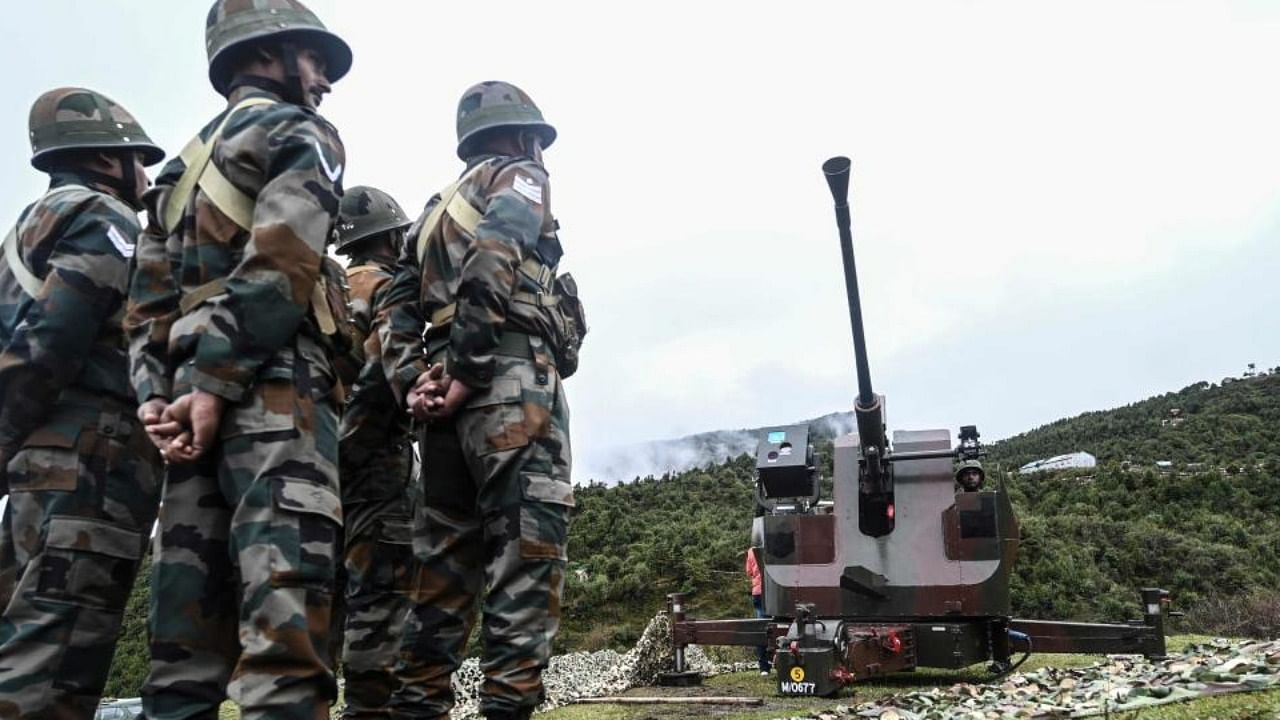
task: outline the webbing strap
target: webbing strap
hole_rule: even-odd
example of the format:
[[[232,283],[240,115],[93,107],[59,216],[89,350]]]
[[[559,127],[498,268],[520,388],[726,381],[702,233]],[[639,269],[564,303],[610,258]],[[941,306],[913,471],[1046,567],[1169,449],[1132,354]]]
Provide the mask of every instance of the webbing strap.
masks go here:
[[[531,257],[524,260],[517,269],[540,287],[541,291],[536,293],[524,292],[516,292],[511,295],[510,301],[540,307],[555,307],[560,299],[552,293],[552,285],[555,275],[554,269],[544,264],[537,259]],[[456,312],[456,303],[452,303],[432,313],[431,326],[441,326],[450,322]]]
[[[186,169],[169,196],[163,211],[162,223],[166,231],[172,233],[177,229],[188,202],[198,185],[218,208],[244,230],[251,228],[254,201],[239,191],[210,162],[214,148],[229,121],[239,110],[253,106],[275,104],[275,100],[262,97],[249,97],[235,105],[224,117],[222,121],[205,142],[198,135],[190,141],[180,155],[186,165]]]
[[[211,298],[224,292],[227,284],[227,277],[216,279],[199,286],[192,291],[183,295],[179,304],[182,316],[188,315],[199,306]]]
[[[310,305],[320,330],[324,335],[333,335],[337,330],[337,325],[327,300],[328,281],[321,276],[314,285]],[[180,302],[181,314],[185,316],[210,299],[226,291],[227,278],[223,277],[208,282],[183,295]]]
[[[459,179],[440,192],[441,199],[428,215],[419,230],[416,247],[419,263],[424,262],[429,238],[438,227],[446,213],[469,235],[473,236],[483,215],[459,194],[459,189],[489,162],[481,162],[470,169]]]
[[[50,189],[34,204],[23,222],[16,223],[4,239],[3,244],[4,257],[15,278],[25,293],[34,299],[38,296],[43,284],[43,279],[35,275],[22,260],[19,249],[20,237],[29,229],[36,205],[53,195],[72,190],[94,191],[79,185],[69,184]]]
[[[251,230],[253,223],[253,216],[256,203],[253,199],[242,192],[229,181],[217,167],[210,163],[200,177],[198,185],[215,206],[238,226],[245,230]]]
[[[10,269],[18,283],[26,294],[33,298],[37,297],[43,285],[42,280],[33,274],[21,259],[18,248],[18,228],[16,224],[4,238],[4,255]]]
[[[319,277],[314,285],[311,300],[311,307],[319,329],[323,335],[330,336],[337,332],[337,325],[328,302],[327,293],[328,283],[325,277]]]
[[[434,312],[429,320],[432,327],[439,327],[450,323],[456,312],[456,303],[451,303]]]
[[[381,268],[371,265],[362,265],[353,268],[349,268],[346,270],[348,278],[352,278],[365,273],[378,271]]]
[[[483,217],[482,213],[478,210],[460,194],[455,192],[450,200],[445,212],[469,235],[474,236],[477,228]]]
[[[557,306],[560,299],[556,296],[539,293],[517,292],[512,294],[511,301],[524,304],[547,308]],[[451,322],[456,313],[456,303],[450,303],[432,314],[430,321],[433,327],[440,327]]]
[[[519,267],[519,271],[536,284],[545,293],[550,293],[552,289],[552,284],[555,278],[555,270],[544,264],[536,258],[530,257],[523,261]]]

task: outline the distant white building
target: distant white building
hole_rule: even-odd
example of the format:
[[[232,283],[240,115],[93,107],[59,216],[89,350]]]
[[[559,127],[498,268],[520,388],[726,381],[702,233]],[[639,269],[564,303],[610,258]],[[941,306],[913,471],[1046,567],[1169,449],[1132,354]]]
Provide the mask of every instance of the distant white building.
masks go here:
[[[1030,462],[1019,468],[1019,472],[1024,474],[1045,471],[1082,468],[1093,468],[1097,466],[1096,456],[1082,451]]]

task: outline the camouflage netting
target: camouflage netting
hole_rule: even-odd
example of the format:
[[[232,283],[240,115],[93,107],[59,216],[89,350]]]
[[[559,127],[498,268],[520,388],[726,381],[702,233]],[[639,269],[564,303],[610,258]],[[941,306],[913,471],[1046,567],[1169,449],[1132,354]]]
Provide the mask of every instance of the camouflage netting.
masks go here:
[[[614,695],[631,688],[654,684],[658,673],[669,670],[673,665],[670,622],[665,613],[660,613],[649,623],[635,647],[625,653],[608,650],[572,653],[553,657],[543,677],[548,697],[539,710],[545,711],[570,703],[579,698]],[[453,684],[458,701],[453,717],[463,720],[479,719],[477,689],[482,677],[476,658],[466,660],[454,677]],[[713,663],[699,647],[691,646],[685,655],[690,668],[708,675],[754,669],[754,663]]]
[[[1280,642],[1231,642],[1219,639],[1211,644],[1192,646],[1162,662],[1151,662],[1136,656],[1116,656],[1084,668],[1046,668],[1010,676],[997,684],[965,684],[908,693],[878,702],[849,707],[841,706],[802,720],[843,720],[855,718],[875,718],[879,720],[903,720],[1090,717],[1215,694],[1280,687]]]
[[[1214,694],[1280,688],[1280,641],[1215,641],[1209,644],[1195,645],[1158,663],[1134,656],[1113,656],[1089,666],[1078,668],[1046,668],[1012,675],[992,684],[962,684],[907,693],[876,702],[839,706],[814,715],[785,717],[777,720],[907,720],[1092,717]],[[671,628],[666,614],[659,614],[650,622],[636,646],[624,654],[609,650],[554,656],[544,676],[548,699],[538,710],[545,711],[571,703],[579,698],[615,695],[632,688],[653,685],[658,674],[672,667]],[[482,677],[475,657],[466,661],[453,680],[459,703],[452,716],[461,720],[479,720],[477,690]],[[699,647],[691,645],[686,656],[691,669],[710,675],[755,670],[754,662],[713,663]]]

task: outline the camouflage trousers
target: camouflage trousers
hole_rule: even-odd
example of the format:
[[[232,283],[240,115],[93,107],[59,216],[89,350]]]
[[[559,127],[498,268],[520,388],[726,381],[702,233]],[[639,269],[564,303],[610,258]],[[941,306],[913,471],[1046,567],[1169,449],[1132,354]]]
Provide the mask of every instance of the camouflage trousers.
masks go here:
[[[344,552],[345,596],[342,665],[345,705],[342,718],[391,718],[388,703],[398,683],[394,671],[409,605],[414,562],[411,544],[412,504],[408,493],[409,477],[413,468],[413,451],[406,441],[397,446],[371,452],[348,447],[344,440],[341,462],[346,545]],[[382,485],[395,492],[359,492],[371,485]]]
[[[328,717],[327,707],[337,696],[330,645],[330,625],[335,586],[335,567],[341,542],[341,513],[337,482],[337,413],[323,393],[302,391],[291,380],[259,380],[249,397],[224,411],[218,443],[194,464],[168,466],[154,548],[150,621],[151,669],[142,694],[148,720],[216,719],[223,697],[236,701],[245,720],[317,720]]]
[[[108,676],[125,608],[155,517],[159,491],[159,457],[134,417],[134,407],[93,398],[94,407],[57,406],[48,422],[31,434],[6,467],[10,491],[0,533],[0,718],[92,719]]]
[[[481,708],[488,717],[525,717],[545,697],[541,679],[559,625],[570,511],[574,503],[570,476],[569,411],[558,374],[546,363],[499,355],[492,388],[478,393],[450,422],[433,424],[420,433],[422,501],[415,513],[414,550],[420,564],[398,670],[405,681],[391,704],[399,718],[447,718],[455,701],[449,679],[458,667],[480,604],[483,642]]]

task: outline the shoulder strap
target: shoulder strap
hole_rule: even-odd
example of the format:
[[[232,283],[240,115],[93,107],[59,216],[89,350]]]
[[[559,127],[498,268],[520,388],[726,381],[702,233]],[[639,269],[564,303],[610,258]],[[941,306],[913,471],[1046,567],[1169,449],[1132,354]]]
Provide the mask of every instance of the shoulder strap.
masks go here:
[[[42,280],[33,274],[21,259],[18,249],[18,227],[16,226],[9,231],[3,242],[4,257],[10,269],[18,283],[26,294],[34,298],[38,296],[43,284]]]
[[[253,106],[275,104],[275,100],[263,97],[249,97],[230,109],[206,142],[198,135],[189,142],[179,155],[186,165],[186,169],[167,199],[161,220],[166,232],[172,233],[176,230],[188,203],[197,186],[202,189],[218,209],[243,229],[251,228],[255,200],[246,196],[237,188],[210,162],[214,148],[229,121],[239,110]]]
[[[348,278],[352,278],[365,273],[377,271],[381,269],[372,265],[362,265],[352,268],[348,268],[346,271]]]
[[[439,226],[446,213],[468,234],[473,236],[482,216],[482,212],[473,206],[459,194],[459,189],[482,168],[489,165],[489,161],[479,163],[470,169],[456,181],[440,192],[440,200],[428,215],[419,231],[416,243],[416,250],[419,263],[424,260],[429,238]]]
[[[73,190],[92,191],[80,185],[70,184],[50,189],[32,205],[24,221],[17,222],[4,239],[3,244],[4,257],[15,278],[25,293],[33,298],[37,297],[43,285],[43,279],[35,275],[22,260],[19,249],[20,236],[30,229],[31,220],[37,205],[44,200],[54,195]]]
[[[315,282],[309,304],[321,332],[325,335],[333,335],[337,330],[337,323],[328,303],[327,293],[328,281],[322,274]],[[211,299],[226,292],[227,288],[228,278],[222,277],[207,282],[195,288],[181,297],[179,305],[182,316],[186,316]]]

